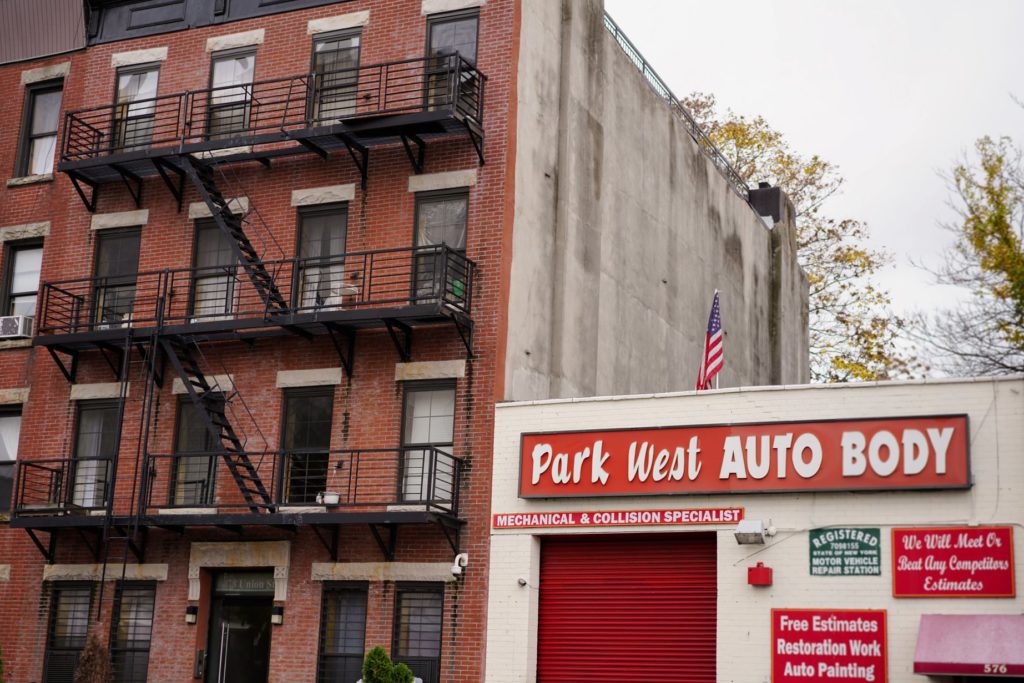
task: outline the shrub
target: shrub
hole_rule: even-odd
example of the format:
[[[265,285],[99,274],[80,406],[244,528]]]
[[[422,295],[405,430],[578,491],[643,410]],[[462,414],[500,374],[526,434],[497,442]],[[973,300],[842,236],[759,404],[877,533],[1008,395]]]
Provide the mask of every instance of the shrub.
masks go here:
[[[88,636],[73,677],[74,683],[111,683],[113,678],[110,660],[110,654],[100,637],[97,629],[94,629]]]
[[[363,683],[391,683],[393,666],[391,661],[385,650],[382,647],[378,646],[371,649],[365,656],[362,668],[362,677]]]
[[[414,675],[410,668],[404,664],[393,665],[385,650],[378,646],[371,649],[365,656],[362,668],[362,683],[413,683]]]
[[[411,669],[405,663],[400,663],[394,667],[392,675],[392,683],[413,683],[414,679],[414,675]]]

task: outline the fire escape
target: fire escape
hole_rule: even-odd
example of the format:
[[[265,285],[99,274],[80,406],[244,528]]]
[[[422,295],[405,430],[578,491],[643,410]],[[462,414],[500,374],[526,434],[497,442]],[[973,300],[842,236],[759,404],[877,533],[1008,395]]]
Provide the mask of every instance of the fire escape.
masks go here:
[[[208,311],[196,300],[197,283],[212,276],[208,268],[172,268],[135,274],[130,296],[111,307],[105,295],[111,284],[95,277],[43,283],[34,345],[45,347],[69,383],[75,382],[82,353],[102,356],[119,383],[117,444],[102,462],[27,457],[19,463],[11,526],[24,528],[49,562],[53,562],[59,533],[69,528],[86,538],[104,567],[115,541],[142,562],[149,527],[181,531],[191,527],[218,527],[238,533],[246,525],[262,524],[290,530],[309,524],[335,561],[341,526],[368,524],[386,559],[393,559],[398,529],[403,524],[436,523],[456,551],[461,524],[457,507],[461,461],[443,450],[427,448],[422,454],[424,484],[410,497],[402,488],[403,449],[362,449],[328,453],[331,479],[341,472],[343,487],[336,507],[290,509],[284,478],[287,454],[251,447],[231,409],[233,399],[249,412],[237,392],[220,387],[202,350],[207,345],[285,336],[328,337],[347,376],[354,371],[355,336],[360,329],[385,329],[402,361],[409,361],[414,332],[419,327],[451,326],[471,356],[473,322],[471,310],[475,264],[446,245],[350,252],[331,259],[267,258],[251,237],[259,227],[272,234],[257,212],[238,209],[223,192],[233,165],[255,162],[270,167],[277,158],[312,154],[334,164],[336,151],[353,160],[366,187],[369,154],[373,148],[401,146],[417,174],[429,148],[451,138],[468,138],[483,164],[483,97],[486,77],[457,54],[358,67],[343,74],[349,89],[342,107],[318,108],[317,78],[310,74],[252,83],[239,101],[236,86],[231,87],[233,114],[228,123],[210,114],[224,94],[213,88],[147,99],[130,127],[116,104],[67,113],[58,170],[68,175],[88,211],[95,211],[100,192],[123,184],[141,209],[145,179],[158,177],[182,210],[187,185],[195,190],[230,247],[236,263],[215,271],[229,292],[226,305]],[[217,467],[229,474],[237,493],[219,495],[215,511],[177,510],[169,474],[182,459],[148,452],[155,405],[170,372],[177,379],[215,446]],[[143,379],[137,451],[127,494],[117,490],[129,478],[118,460],[131,376]],[[327,276],[326,294],[307,291],[302,276],[310,267]],[[93,473],[93,487],[103,495],[84,496],[80,481],[85,470]],[[390,476],[394,497],[367,495]]]

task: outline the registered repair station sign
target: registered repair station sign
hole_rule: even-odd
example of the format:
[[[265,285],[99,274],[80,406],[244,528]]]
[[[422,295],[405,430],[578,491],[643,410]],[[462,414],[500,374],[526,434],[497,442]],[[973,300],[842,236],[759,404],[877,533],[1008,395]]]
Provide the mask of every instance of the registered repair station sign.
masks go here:
[[[824,528],[809,530],[809,555],[811,576],[862,576],[881,575],[881,533],[879,528]]]

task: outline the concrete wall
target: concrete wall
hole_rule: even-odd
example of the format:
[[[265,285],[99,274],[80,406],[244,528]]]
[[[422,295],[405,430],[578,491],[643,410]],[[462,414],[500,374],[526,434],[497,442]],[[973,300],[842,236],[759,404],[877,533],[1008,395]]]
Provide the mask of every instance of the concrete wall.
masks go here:
[[[537,618],[542,534],[716,531],[717,537],[717,681],[759,682],[771,680],[771,608],[888,609],[888,680],[911,683],[925,678],[912,674],[914,651],[921,614],[1020,614],[1024,609],[1019,587],[1016,598],[983,599],[963,598],[893,599],[891,529],[896,526],[1012,525],[1017,554],[1015,584],[1024,586],[1024,567],[1018,551],[1024,544],[1024,506],[1019,491],[1024,472],[1024,377],[999,380],[965,380],[728,390],[654,397],[638,396],[499,405],[496,410],[492,513],[743,507],[748,519],[771,520],[779,532],[764,546],[738,545],[733,536],[735,525],[698,525],[683,527],[623,527],[596,529],[492,530],[486,683],[531,683],[536,680]],[[523,432],[536,432],[657,426],[950,414],[967,413],[969,420],[970,465],[974,483],[970,490],[642,497],[526,500],[517,497],[520,437]],[[828,526],[881,528],[881,576],[810,577],[808,529]],[[774,569],[774,585],[757,589],[746,583],[746,568],[759,561]]]
[[[786,222],[770,231],[747,203],[738,197],[605,29],[601,0],[523,0],[519,64],[515,204],[505,397],[512,400],[685,389],[692,386],[698,368],[713,289],[721,289],[727,355],[721,386],[807,381],[806,283],[794,260],[792,230]]]

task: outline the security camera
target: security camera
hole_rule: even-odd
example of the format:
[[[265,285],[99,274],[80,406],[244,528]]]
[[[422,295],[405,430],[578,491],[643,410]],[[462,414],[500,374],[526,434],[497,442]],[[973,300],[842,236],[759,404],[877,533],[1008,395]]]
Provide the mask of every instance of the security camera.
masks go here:
[[[463,569],[468,565],[468,553],[460,553],[455,556],[453,564],[450,569],[453,576],[459,577],[463,573]]]

